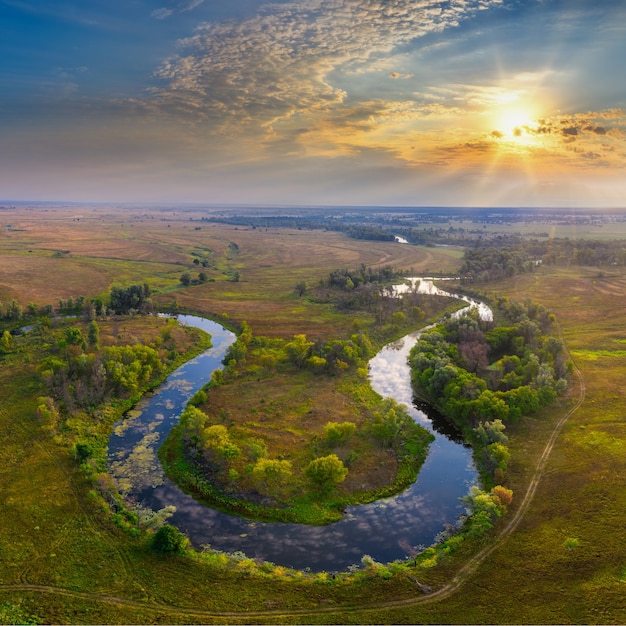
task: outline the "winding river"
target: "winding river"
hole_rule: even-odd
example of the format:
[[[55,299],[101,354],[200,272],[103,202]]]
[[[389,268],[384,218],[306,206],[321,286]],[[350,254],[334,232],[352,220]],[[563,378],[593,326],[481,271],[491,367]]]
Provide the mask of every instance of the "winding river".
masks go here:
[[[406,558],[421,548],[432,544],[447,524],[455,524],[464,510],[459,500],[478,479],[470,451],[446,423],[414,406],[407,357],[423,329],[386,346],[369,363],[371,384],[378,393],[406,404],[413,418],[436,436],[417,480],[401,494],[369,504],[349,507],[341,521],[325,526],[310,526],[287,523],[261,523],[223,513],[200,504],[176,487],[164,474],[157,456],[158,449],[193,394],[207,382],[213,370],[219,368],[225,352],[235,339],[235,335],[218,324],[200,317],[181,315],[178,322],[201,328],[211,334],[213,347],[176,370],[155,393],[145,397],[127,417],[116,424],[109,443],[109,470],[128,499],[154,511],[173,505],[177,509],[168,521],[184,531],[197,548],[204,546],[227,552],[243,551],[247,556],[302,570],[338,572],[360,562],[365,553],[381,563]],[[417,279],[417,289],[423,293],[451,295],[435,287],[430,279]],[[481,315],[489,317],[491,313],[486,306],[469,300],[470,305],[479,306]]]

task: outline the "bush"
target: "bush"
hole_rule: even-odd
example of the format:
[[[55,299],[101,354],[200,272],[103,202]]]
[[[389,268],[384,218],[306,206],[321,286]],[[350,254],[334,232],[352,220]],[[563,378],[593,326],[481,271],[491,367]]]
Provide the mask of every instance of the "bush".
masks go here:
[[[159,529],[154,535],[151,542],[151,546],[152,550],[160,554],[183,554],[189,544],[189,540],[182,532],[172,525],[166,524]]]
[[[330,421],[324,426],[324,431],[327,443],[331,446],[337,446],[346,443],[351,436],[356,432],[356,425],[351,422],[345,422],[339,423]]]
[[[312,482],[321,487],[328,488],[344,481],[349,470],[344,466],[342,462],[334,453],[327,456],[318,458],[311,461],[305,470],[305,474]]]

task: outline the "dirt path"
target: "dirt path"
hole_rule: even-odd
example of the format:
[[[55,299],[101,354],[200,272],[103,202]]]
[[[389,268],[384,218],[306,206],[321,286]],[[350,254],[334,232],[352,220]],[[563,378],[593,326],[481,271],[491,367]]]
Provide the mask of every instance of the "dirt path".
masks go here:
[[[570,410],[562,416],[555,426],[540,457],[526,492],[517,510],[492,544],[483,549],[464,565],[447,585],[431,593],[405,599],[374,603],[297,609],[246,611],[218,611],[196,610],[159,603],[137,601],[104,594],[81,592],[54,586],[27,584],[0,585],[0,591],[37,593],[67,597],[140,610],[143,615],[151,613],[178,617],[211,620],[218,622],[227,620],[231,623],[250,623],[258,620],[284,618],[288,621],[294,618],[336,613],[361,613],[383,609],[404,608],[438,602],[451,596],[470,578],[487,557],[495,551],[516,529],[528,510],[545,470],[546,464],[561,431],[566,422],[580,407],[585,399],[586,388],[582,373],[574,363],[574,371],[579,387],[579,392],[575,403]]]

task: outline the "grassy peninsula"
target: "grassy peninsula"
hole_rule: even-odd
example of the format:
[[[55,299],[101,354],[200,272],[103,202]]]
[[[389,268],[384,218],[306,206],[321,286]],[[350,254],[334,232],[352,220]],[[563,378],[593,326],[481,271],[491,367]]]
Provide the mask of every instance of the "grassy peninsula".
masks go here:
[[[253,336],[246,330],[232,349],[225,374],[215,376],[207,391],[198,393],[160,451],[160,457],[167,472],[184,488],[203,501],[228,511],[259,519],[321,524],[339,520],[346,505],[368,502],[397,493],[414,481],[433,437],[413,421],[402,406],[389,399],[384,400],[372,390],[367,379],[367,360],[373,349],[366,336],[357,333],[350,339],[317,346],[304,335],[298,335],[290,341]]]

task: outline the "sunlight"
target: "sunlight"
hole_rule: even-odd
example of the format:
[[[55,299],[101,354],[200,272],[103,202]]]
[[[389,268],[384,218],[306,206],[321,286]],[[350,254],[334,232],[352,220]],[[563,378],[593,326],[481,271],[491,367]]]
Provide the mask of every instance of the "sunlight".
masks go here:
[[[508,108],[500,112],[497,119],[496,128],[498,132],[502,133],[503,137],[509,140],[520,141],[527,143],[534,143],[535,137],[534,129],[536,129],[538,125],[534,118],[533,114],[529,109],[523,108]]]

